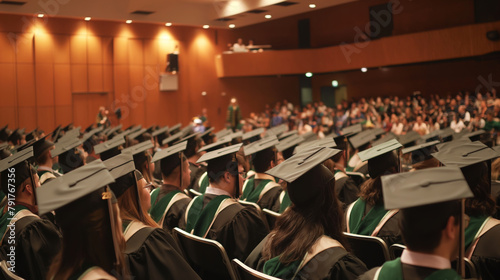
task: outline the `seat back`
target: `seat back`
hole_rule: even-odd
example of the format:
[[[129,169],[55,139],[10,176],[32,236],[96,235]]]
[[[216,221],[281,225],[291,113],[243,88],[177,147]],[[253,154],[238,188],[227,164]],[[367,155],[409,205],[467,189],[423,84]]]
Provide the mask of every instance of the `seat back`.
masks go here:
[[[199,274],[202,279],[226,279],[237,280],[236,275],[231,265],[230,261],[224,248],[219,242],[199,237],[186,232],[178,228],[174,228],[174,234],[188,261],[195,271]]]
[[[274,227],[275,223],[277,219],[277,218],[281,216],[281,214],[264,208],[263,211],[264,214],[268,225],[270,230],[272,230]]]
[[[382,265],[386,261],[390,260],[389,250],[385,242],[381,238],[377,237],[367,236],[349,233],[344,233],[350,245],[355,256],[365,263],[368,269]]]
[[[464,258],[465,275],[465,279],[480,279],[478,275],[477,270],[474,264],[470,259],[466,258]],[[458,259],[452,262],[451,265],[452,268],[456,268]]]
[[[359,186],[366,180],[366,176],[362,173],[358,172],[346,172],[347,175],[352,179],[353,179],[357,186]]]
[[[10,280],[24,280],[24,278],[18,276],[11,271],[9,270],[9,266],[6,261],[7,260],[2,260],[0,263],[0,268],[1,274],[0,272],[1,279]]]
[[[263,273],[253,269],[245,265],[244,263],[237,259],[233,259],[232,263],[237,274],[240,280],[279,280],[279,278],[267,275]]]
[[[391,259],[395,259],[399,257],[401,257],[403,251],[406,247],[405,245],[399,244],[394,244],[389,247],[390,255]]]
[[[190,195],[192,197],[200,196],[203,194],[193,189],[189,189]]]

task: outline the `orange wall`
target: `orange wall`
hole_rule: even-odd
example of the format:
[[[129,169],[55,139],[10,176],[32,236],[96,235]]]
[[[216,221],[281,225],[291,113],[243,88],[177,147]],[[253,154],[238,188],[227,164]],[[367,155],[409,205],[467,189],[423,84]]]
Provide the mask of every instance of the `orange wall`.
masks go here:
[[[220,129],[224,125],[227,106],[231,97],[238,97],[244,116],[262,109],[264,103],[270,103],[286,98],[294,103],[298,103],[298,79],[294,77],[259,77],[248,79],[218,79],[215,70],[215,56],[226,48],[221,42],[227,40],[229,31],[186,27],[167,27],[159,25],[139,23],[127,24],[115,22],[52,18],[39,19],[28,16],[1,14],[0,19],[0,86],[1,90],[0,115],[0,125],[7,124],[12,128],[24,127],[28,130],[38,127],[48,132],[58,125],[72,122],[77,126],[85,127],[94,121],[99,106],[103,105],[109,108],[121,108],[123,117],[121,122],[125,127],[132,124],[153,125],[170,125],[180,122],[185,124],[205,107],[213,125]],[[174,50],[175,45],[179,45],[179,91],[163,92],[158,91],[159,74],[166,69],[166,54]],[[201,96],[203,91],[207,92],[207,96]],[[74,94],[88,92],[93,94]],[[218,42],[214,41],[217,33]]]

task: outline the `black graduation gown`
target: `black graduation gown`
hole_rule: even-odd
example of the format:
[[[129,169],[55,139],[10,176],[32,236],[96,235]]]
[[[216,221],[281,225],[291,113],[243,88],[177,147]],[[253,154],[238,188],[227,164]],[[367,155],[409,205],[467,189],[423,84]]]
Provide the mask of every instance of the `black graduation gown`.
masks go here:
[[[276,187],[267,191],[257,203],[261,208],[262,209],[267,209],[271,210],[275,207],[276,203],[279,203],[279,197],[283,189],[280,187]],[[262,181],[263,180],[257,179],[255,179],[253,188],[255,189]]]
[[[236,203],[227,207],[219,213],[212,226],[209,230],[206,238],[215,240],[222,244],[228,255],[229,259],[236,258],[243,261],[255,247],[268,233],[266,225],[255,207],[251,206],[244,206],[238,203]],[[204,207],[217,195],[205,194],[203,203]]]
[[[186,209],[190,202],[192,198],[186,197],[174,203],[170,208],[168,212],[165,217],[163,224],[163,228],[171,233],[176,226],[184,230],[186,226],[184,217],[185,215]],[[159,201],[167,194],[172,191],[177,190],[177,188],[173,186],[167,185],[162,185],[158,196],[157,201]]]
[[[481,237],[478,242],[471,258],[472,261],[475,265],[478,273],[482,278],[483,280],[496,279],[500,279],[500,225],[496,225],[485,233]]]
[[[57,254],[61,248],[61,244],[62,236],[54,224],[47,220],[32,216],[28,216],[17,221],[15,225],[15,244],[9,244],[7,236],[9,233],[9,228],[4,238],[0,251],[0,260],[10,260],[10,247],[15,245],[15,273],[19,276],[25,279],[45,279],[53,259]]]
[[[426,267],[416,266],[406,264],[402,264],[402,269],[405,279],[418,280],[423,280],[430,275],[435,272],[439,270],[437,269],[430,268]],[[373,280],[375,275],[377,271],[380,267],[376,267],[371,269],[357,279],[361,280]]]
[[[199,165],[189,162],[189,169],[191,170],[191,174],[190,183],[188,188],[197,191],[200,189],[199,182],[200,177],[207,171],[207,167],[204,165]]]
[[[358,199],[359,188],[352,178],[348,176],[339,179],[335,181],[335,189],[337,197],[343,204],[344,206],[344,210],[349,205]]]
[[[130,237],[126,244],[125,257],[128,266],[133,279],[200,279],[184,258],[177,244],[171,234],[160,228],[143,228]]]
[[[356,279],[361,275],[367,271],[367,269],[364,263],[352,254],[348,252],[343,248],[339,247],[334,247],[325,250],[313,257],[299,272],[294,279],[300,280],[339,279],[345,280]],[[262,258],[262,254],[261,253],[268,238],[266,237],[252,252],[246,260],[245,264],[257,270],[262,272],[265,262]]]

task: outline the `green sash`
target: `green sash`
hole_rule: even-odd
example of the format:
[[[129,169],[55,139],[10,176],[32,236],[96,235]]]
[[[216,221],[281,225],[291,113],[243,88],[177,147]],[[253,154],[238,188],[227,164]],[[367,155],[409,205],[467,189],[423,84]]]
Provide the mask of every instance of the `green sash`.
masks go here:
[[[474,240],[475,237],[478,232],[481,228],[484,222],[488,217],[489,216],[472,216],[471,215],[469,224],[465,230],[465,250],[467,250]]]
[[[285,191],[285,194],[282,201],[281,200],[280,206],[279,213],[283,213],[291,204],[291,201],[289,195],[287,191]]]
[[[157,203],[153,205],[154,201],[156,201],[157,198],[160,192],[159,189],[161,188],[156,188],[151,196],[151,202],[150,215],[153,220],[158,223],[160,223],[159,222],[163,216],[163,214],[172,199],[177,193],[181,193],[181,191],[177,190],[173,190],[168,193],[163,197]]]
[[[388,280],[403,279],[403,275],[401,259],[397,257],[397,259],[391,261],[385,262],[381,268],[377,279],[383,280],[387,279]],[[424,279],[427,280],[455,280],[462,279],[454,270],[450,269],[445,269],[436,271]]]
[[[0,238],[2,238],[7,230],[8,225],[12,222],[16,222],[11,220],[19,211],[24,210],[29,210],[28,208],[22,205],[16,205],[13,207],[0,217]],[[2,212],[3,214],[3,210],[8,206],[4,206],[1,210]]]
[[[301,264],[302,260],[298,260],[287,265],[283,265],[279,260],[280,256],[277,256],[265,262],[263,269],[263,273],[275,277],[282,279],[289,279],[294,276],[294,275],[299,268]]]
[[[259,199],[261,193],[266,185],[270,182],[272,182],[272,180],[267,179],[261,181],[254,189],[255,183],[255,177],[251,177],[253,178],[248,179],[247,187],[245,188],[241,197],[239,198],[242,200],[250,202],[257,203]]]
[[[207,172],[206,172],[202,175],[203,177],[203,178],[199,187],[199,192],[203,194],[206,192],[206,189],[209,185],[209,180]]]
[[[186,228],[186,232],[191,232],[195,235],[203,237],[208,230],[221,203],[230,197],[226,195],[221,195],[214,198],[203,208],[204,195],[194,198],[190,208],[188,212]]]
[[[374,230],[387,212],[387,210],[385,210],[383,205],[376,205],[363,217],[366,205],[365,201],[359,198],[355,201],[350,214],[349,221],[349,228],[351,233],[363,235],[371,235]]]

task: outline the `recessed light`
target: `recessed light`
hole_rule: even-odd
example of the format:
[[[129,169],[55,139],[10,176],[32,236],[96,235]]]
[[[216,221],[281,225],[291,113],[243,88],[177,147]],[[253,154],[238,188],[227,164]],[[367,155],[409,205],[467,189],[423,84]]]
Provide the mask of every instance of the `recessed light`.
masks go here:
[[[272,16],[268,14],[269,15],[265,15],[265,18],[268,19],[272,18]]]
[[[362,72],[367,72],[367,68],[364,67],[362,68],[361,69]]]
[[[235,24],[229,24],[229,28],[235,28]]]
[[[309,8],[316,8],[316,5],[314,4],[309,4]]]
[[[170,22],[168,22],[164,25],[167,26],[172,26],[172,23]]]
[[[203,29],[208,29],[209,27],[209,25],[203,25]]]
[[[126,20],[127,25],[128,24],[132,23],[132,20]]]
[[[338,81],[337,80],[333,80],[332,82],[332,86],[335,87],[339,86],[338,85]]]
[[[42,13],[40,13],[36,16],[39,18],[43,18],[44,16],[44,14]]]
[[[313,76],[313,73],[309,72],[308,72],[304,74],[306,75],[305,76],[309,78]]]
[[[85,17],[84,20],[86,21],[90,21],[91,19],[91,17]]]

